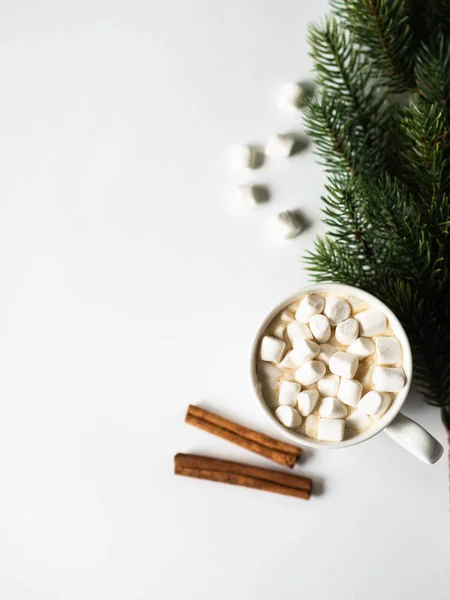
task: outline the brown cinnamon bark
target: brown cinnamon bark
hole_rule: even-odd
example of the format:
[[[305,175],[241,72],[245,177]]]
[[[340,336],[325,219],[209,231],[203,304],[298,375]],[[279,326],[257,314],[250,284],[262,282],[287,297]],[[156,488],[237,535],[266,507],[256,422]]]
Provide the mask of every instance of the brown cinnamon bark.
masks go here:
[[[279,471],[272,470],[226,460],[218,459],[199,455],[178,453],[175,457],[175,466],[181,468],[192,468],[204,470],[212,470],[237,474],[264,480],[288,487],[300,489],[310,492],[312,487],[311,479],[305,477]]]
[[[186,422],[263,456],[284,466],[292,467],[301,453],[302,449],[293,445],[271,438],[266,435],[235,423],[199,407],[190,404],[185,419]]]
[[[175,466],[175,474],[185,476],[212,481],[220,482],[277,493],[288,496],[292,496],[308,500],[310,496],[310,492],[306,490],[285,486],[265,480],[240,474],[204,469],[200,469],[177,466]]]

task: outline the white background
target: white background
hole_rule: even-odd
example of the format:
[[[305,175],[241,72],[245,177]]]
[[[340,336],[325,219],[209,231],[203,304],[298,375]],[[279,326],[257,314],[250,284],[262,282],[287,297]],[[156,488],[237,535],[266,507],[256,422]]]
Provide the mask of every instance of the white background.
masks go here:
[[[326,2],[293,0],[37,1],[3,0],[0,12],[0,366],[0,597],[5,600],[192,599],[238,600],[280,598],[448,599],[449,583],[447,459],[432,467],[419,463],[382,434],[361,446],[339,451],[305,452],[305,461],[295,469],[320,481],[323,493],[306,502],[246,489],[173,477],[173,455],[179,451],[201,452],[266,465],[264,460],[182,423],[188,403],[201,403],[269,434],[273,430],[256,404],[247,376],[249,344],[257,326],[270,307],[308,281],[298,261],[319,230],[320,198],[325,181],[311,150],[280,163],[272,162],[250,176],[271,185],[273,201],[252,211],[239,208],[231,192],[248,175],[230,171],[226,152],[234,142],[263,143],[272,132],[302,129],[301,120],[278,112],[272,96],[280,82],[310,77],[305,25],[326,11]],[[313,225],[299,239],[286,244],[273,235],[271,224],[278,210],[301,206]],[[411,397],[404,409],[445,443],[438,411]]]

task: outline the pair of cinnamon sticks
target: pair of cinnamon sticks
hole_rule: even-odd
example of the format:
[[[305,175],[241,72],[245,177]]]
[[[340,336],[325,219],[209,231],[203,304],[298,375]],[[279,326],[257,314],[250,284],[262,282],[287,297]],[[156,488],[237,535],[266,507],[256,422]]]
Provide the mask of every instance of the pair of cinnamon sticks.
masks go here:
[[[190,454],[176,454],[175,459],[175,474],[264,490],[305,499],[309,499],[312,487],[312,481],[308,478],[234,462]],[[282,465],[292,468],[302,451],[299,447],[274,439],[266,435],[235,423],[211,412],[190,404],[185,418],[186,422],[256,453]]]

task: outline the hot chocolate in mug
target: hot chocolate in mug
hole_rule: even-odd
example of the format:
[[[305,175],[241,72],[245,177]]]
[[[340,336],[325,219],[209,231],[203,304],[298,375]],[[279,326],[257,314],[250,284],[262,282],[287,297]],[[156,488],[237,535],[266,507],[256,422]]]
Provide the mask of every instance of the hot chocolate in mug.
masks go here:
[[[413,362],[409,340],[400,322],[393,312],[382,302],[372,295],[355,287],[338,284],[315,284],[302,289],[276,306],[267,316],[256,333],[251,353],[251,378],[258,402],[274,426],[286,437],[299,444],[317,448],[324,448],[333,449],[353,446],[365,441],[383,431],[404,448],[423,461],[430,464],[434,463],[442,456],[443,447],[434,437],[414,421],[404,415],[400,411],[408,395],[411,385],[413,370]],[[365,303],[370,308],[378,309],[387,317],[392,333],[400,343],[403,355],[403,362],[402,366],[406,377],[406,384],[397,394],[386,412],[367,429],[353,434],[348,438],[338,442],[322,441],[310,437],[300,432],[288,429],[278,421],[272,412],[263,394],[263,389],[259,379],[257,367],[260,356],[261,341],[269,325],[278,314],[297,300],[308,294],[315,294],[323,296],[333,295],[343,299],[355,297]]]

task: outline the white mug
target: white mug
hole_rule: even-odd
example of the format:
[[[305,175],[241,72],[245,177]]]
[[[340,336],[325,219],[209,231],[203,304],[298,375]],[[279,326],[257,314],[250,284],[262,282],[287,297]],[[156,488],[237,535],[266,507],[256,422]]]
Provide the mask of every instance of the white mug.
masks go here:
[[[341,448],[356,445],[369,439],[383,430],[388,435],[404,448],[423,461],[430,464],[434,463],[442,456],[443,447],[434,437],[414,421],[402,414],[400,410],[408,395],[412,380],[413,366],[411,350],[408,338],[400,322],[393,312],[382,302],[372,295],[355,287],[339,284],[316,284],[304,288],[275,307],[267,316],[258,330],[253,345],[251,353],[251,379],[260,405],[272,423],[283,435],[300,444],[318,448]],[[407,384],[396,396],[386,413],[368,429],[340,442],[325,442],[316,440],[286,428],[274,417],[263,396],[261,384],[258,380],[256,369],[261,338],[268,325],[277,314],[301,296],[308,293],[331,293],[343,298],[351,296],[356,296],[372,307],[380,309],[387,317],[394,334],[400,342],[403,352],[403,367],[407,380]]]

